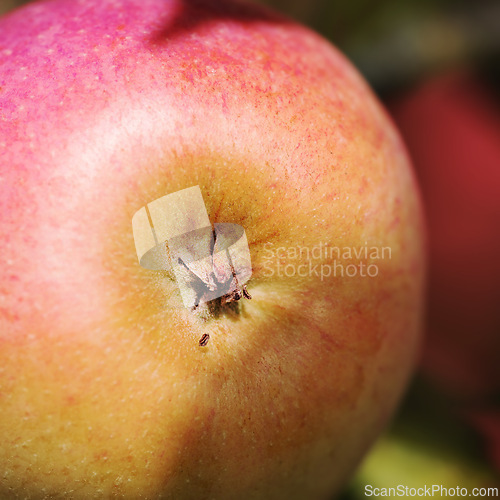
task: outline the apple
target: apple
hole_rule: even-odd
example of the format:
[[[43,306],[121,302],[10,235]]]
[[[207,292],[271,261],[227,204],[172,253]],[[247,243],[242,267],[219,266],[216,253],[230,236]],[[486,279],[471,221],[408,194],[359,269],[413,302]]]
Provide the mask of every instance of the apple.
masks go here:
[[[421,326],[425,261],[422,212],[416,183],[400,137],[366,83],[339,52],[311,31],[259,8],[230,2],[171,0],[90,0],[83,2],[58,0],[35,3],[8,15],[0,23],[1,266],[0,271],[0,497],[232,499],[320,499],[339,490],[395,410],[415,364]],[[185,307],[170,270],[146,270],[138,262],[132,228],[132,216],[151,201],[199,185],[211,223],[237,224],[246,230],[253,274],[246,287],[252,298],[221,305],[207,316]],[[205,346],[198,342],[205,334],[211,338]]]

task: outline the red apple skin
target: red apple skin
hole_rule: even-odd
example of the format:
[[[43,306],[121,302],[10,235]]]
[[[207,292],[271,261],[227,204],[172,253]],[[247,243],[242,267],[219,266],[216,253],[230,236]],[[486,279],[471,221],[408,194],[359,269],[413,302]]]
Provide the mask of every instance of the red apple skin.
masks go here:
[[[0,497],[231,499],[321,499],[339,489],[388,420],[398,403],[415,361],[421,323],[424,264],[421,208],[415,182],[401,141],[376,99],[351,65],[325,41],[304,28],[249,7],[221,3],[148,0],[36,2],[0,21],[0,132],[1,162],[0,231],[3,264],[0,271]],[[137,262],[131,226],[132,214],[154,198],[199,184],[212,222],[234,222],[246,228],[254,273],[247,287],[254,298],[242,305],[239,314],[225,314],[205,322],[183,307],[176,284],[163,274],[145,270]],[[276,260],[269,264],[269,247],[313,247],[319,243],[357,248],[363,245],[391,248],[391,259],[377,260],[379,277],[270,276],[277,268]],[[332,257],[321,255],[313,263],[332,265]],[[204,332],[212,338],[204,349],[197,342]],[[298,264],[284,255],[280,264]]]

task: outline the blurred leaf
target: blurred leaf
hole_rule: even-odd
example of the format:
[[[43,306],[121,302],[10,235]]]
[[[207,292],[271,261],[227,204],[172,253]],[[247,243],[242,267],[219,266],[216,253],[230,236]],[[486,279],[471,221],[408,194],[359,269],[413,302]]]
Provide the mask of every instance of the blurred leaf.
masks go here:
[[[342,496],[342,500],[353,500],[365,498],[365,486],[370,485],[376,488],[396,488],[399,484],[411,488],[438,485],[444,488],[466,488],[471,492],[473,488],[488,487],[499,487],[499,482],[486,462],[479,437],[460,417],[460,409],[420,377],[415,380],[391,429],[385,436],[381,438],[366,458],[352,481]],[[442,497],[436,493],[435,498]]]
[[[468,459],[466,455],[453,454],[436,446],[421,443],[415,440],[399,438],[395,436],[387,436],[378,443],[361,468],[351,486],[352,493],[358,497],[365,497],[365,486],[370,485],[376,488],[397,488],[399,484],[409,488],[419,488],[436,485],[448,489],[465,488],[471,493],[473,488],[490,487],[496,485],[493,476],[486,468]],[[435,497],[447,496],[436,494]]]

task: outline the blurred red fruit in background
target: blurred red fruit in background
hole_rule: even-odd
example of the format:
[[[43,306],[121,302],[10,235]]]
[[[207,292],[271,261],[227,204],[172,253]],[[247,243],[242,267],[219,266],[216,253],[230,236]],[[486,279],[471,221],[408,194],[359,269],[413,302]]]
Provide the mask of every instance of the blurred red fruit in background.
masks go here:
[[[485,439],[488,456],[493,465],[500,471],[500,411],[484,411],[486,412],[477,411],[475,412],[471,412],[468,419],[479,431]]]
[[[500,469],[500,414],[492,408],[500,392],[500,115],[498,95],[472,71],[457,71],[430,80],[408,94],[389,103],[389,108],[406,141],[419,178],[428,218],[430,259],[428,333],[423,353],[422,370],[427,378],[463,410],[473,416],[469,419],[487,439],[492,457]]]

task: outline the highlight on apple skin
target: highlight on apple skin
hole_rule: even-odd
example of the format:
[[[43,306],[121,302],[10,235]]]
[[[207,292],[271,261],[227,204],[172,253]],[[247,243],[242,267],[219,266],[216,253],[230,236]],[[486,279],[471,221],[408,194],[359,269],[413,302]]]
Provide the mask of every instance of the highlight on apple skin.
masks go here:
[[[325,499],[340,489],[393,414],[412,371],[418,350],[425,265],[421,207],[415,180],[399,135],[361,76],[337,50],[310,30],[251,5],[203,0],[54,0],[35,3],[0,19],[0,252],[0,497],[7,498]],[[211,223],[233,223],[245,229],[252,261],[252,276],[246,285],[252,300],[223,303],[202,313],[186,309],[171,273],[150,271],[139,266],[130,224],[134,213],[151,201],[192,186],[200,186]]]

